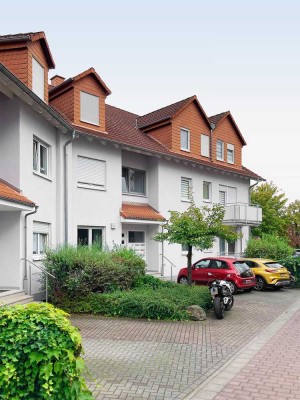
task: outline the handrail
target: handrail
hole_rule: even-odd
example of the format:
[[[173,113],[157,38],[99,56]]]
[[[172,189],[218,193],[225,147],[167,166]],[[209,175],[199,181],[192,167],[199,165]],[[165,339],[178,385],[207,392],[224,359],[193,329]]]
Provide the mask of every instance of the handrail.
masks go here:
[[[176,268],[178,267],[164,255],[160,254],[162,257],[163,258],[167,260],[171,265],[171,281],[173,281],[173,267]]]
[[[40,266],[25,258],[21,258],[21,261],[23,261],[27,262],[37,268],[43,273],[45,274],[46,282],[45,292],[46,298],[46,302],[48,302],[48,276],[52,277],[52,278],[56,279],[56,277],[50,273],[44,268]],[[31,295],[31,269],[30,272],[29,276],[30,282],[28,294]]]

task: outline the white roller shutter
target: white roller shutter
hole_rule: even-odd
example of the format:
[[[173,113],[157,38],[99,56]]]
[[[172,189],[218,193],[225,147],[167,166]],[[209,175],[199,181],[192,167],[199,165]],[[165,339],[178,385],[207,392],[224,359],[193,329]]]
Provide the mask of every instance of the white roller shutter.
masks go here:
[[[44,69],[33,57],[32,60],[32,91],[37,95],[43,100],[44,100],[45,87],[44,82]]]
[[[192,179],[186,178],[181,178],[181,198],[187,200],[189,200],[190,196],[191,180]]]
[[[105,186],[106,165],[105,161],[79,156],[78,155],[77,162],[78,183],[98,187],[104,188]]]
[[[49,234],[50,232],[50,224],[36,221],[33,221],[33,231],[34,233],[38,233]]]
[[[224,205],[226,204],[226,192],[224,191],[219,191],[219,204]]]
[[[90,123],[95,125],[99,125],[99,97],[80,91],[80,117],[81,121]]]
[[[207,135],[201,134],[201,155],[207,157],[209,157],[209,136]]]

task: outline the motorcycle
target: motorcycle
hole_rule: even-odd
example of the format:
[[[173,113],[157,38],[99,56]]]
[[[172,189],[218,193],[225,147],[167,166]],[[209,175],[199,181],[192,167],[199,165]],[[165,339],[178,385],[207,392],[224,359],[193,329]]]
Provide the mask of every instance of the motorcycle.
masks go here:
[[[286,288],[294,288],[295,286],[295,284],[297,279],[294,275],[293,276],[291,272],[289,272],[290,276],[290,280],[289,284],[284,286]]]
[[[213,303],[213,306],[215,314],[218,319],[223,319],[224,317],[225,311],[229,311],[233,307],[234,299],[230,286],[227,281],[215,279],[210,283],[209,287]],[[208,275],[212,276],[214,274],[208,273]]]

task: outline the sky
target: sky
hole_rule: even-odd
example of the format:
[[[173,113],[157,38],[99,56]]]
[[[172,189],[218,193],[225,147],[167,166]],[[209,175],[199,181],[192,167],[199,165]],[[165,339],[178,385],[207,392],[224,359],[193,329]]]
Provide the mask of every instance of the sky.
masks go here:
[[[243,150],[243,165],[274,184],[284,193],[290,202],[300,199],[300,129],[297,118],[300,112],[300,2],[295,0],[276,1],[254,0],[248,1],[158,0],[144,1],[128,0],[124,1],[110,0],[61,1],[53,0],[47,4],[36,0],[14,1],[1,3],[0,14],[0,34],[41,31],[45,32],[57,68],[49,73],[49,78],[58,73],[66,78],[75,75],[93,66],[112,92],[107,100],[108,104],[142,115],[195,94],[208,116],[230,110],[247,143]]]

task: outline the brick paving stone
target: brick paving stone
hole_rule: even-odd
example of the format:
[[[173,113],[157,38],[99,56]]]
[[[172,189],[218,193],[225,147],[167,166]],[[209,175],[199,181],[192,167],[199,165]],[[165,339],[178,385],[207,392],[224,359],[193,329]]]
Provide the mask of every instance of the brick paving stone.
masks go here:
[[[90,373],[86,378],[96,400],[108,399],[117,400],[164,400],[183,399],[223,365],[251,340],[296,301],[295,294],[300,292],[296,290],[284,290],[279,292],[274,291],[243,293],[235,296],[235,304],[232,310],[226,314],[224,320],[216,320],[212,312],[208,313],[208,319],[203,322],[171,322],[106,318],[88,315],[82,316],[74,315],[71,319],[73,324],[79,327],[82,335],[85,352],[84,358]],[[218,400],[226,398],[231,399],[235,389],[240,390],[245,375],[249,376],[257,366],[255,362],[246,365],[247,371],[242,376],[237,385],[231,384]],[[238,397],[250,392],[253,399],[265,399],[267,395],[256,390],[252,393],[249,388],[254,382],[247,378],[243,393],[235,393]],[[258,362],[267,361],[264,366],[270,369],[274,366],[264,357]],[[260,384],[261,380],[257,378],[255,388]],[[276,391],[285,389],[276,387]],[[296,358],[290,353],[295,363]],[[269,391],[270,387],[261,389]],[[285,354],[282,348],[281,357]],[[274,368],[274,373],[279,371]]]

